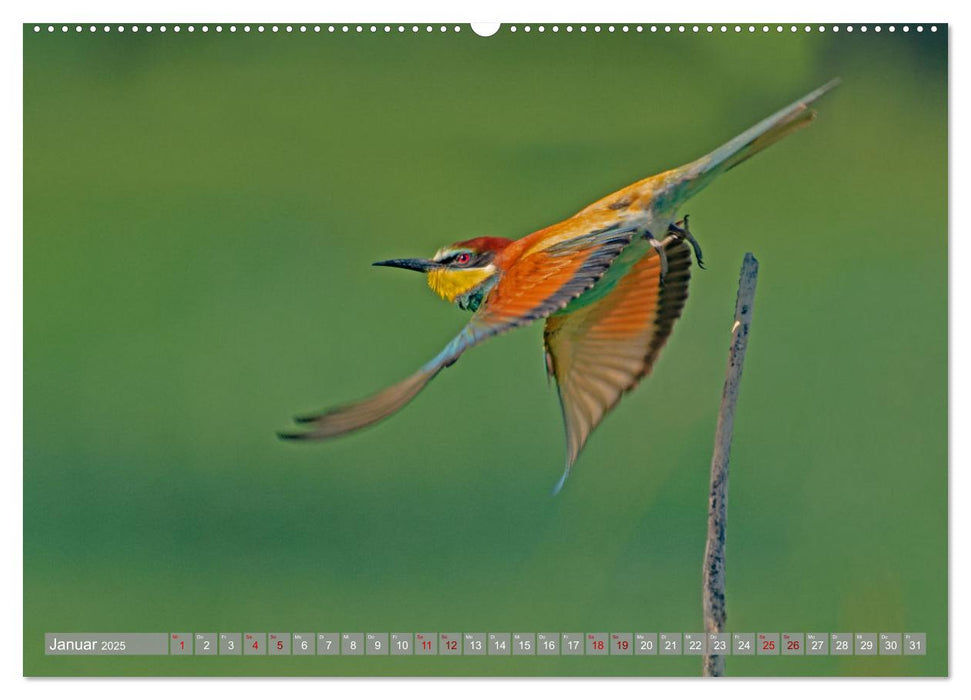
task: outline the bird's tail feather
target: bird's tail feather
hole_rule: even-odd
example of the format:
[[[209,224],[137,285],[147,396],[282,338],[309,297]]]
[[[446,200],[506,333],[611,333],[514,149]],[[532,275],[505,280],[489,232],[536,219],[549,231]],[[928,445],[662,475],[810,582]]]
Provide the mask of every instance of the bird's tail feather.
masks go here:
[[[666,199],[666,204],[676,206],[701,190],[718,175],[731,169],[793,132],[809,125],[817,115],[810,105],[840,84],[840,79],[836,78],[760,122],[703,157],[672,172],[672,190]]]

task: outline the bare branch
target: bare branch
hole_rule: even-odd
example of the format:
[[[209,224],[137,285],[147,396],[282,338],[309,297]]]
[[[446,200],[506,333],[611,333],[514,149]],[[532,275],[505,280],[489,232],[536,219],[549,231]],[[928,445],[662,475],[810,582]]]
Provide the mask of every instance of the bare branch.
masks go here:
[[[736,405],[752,316],[759,263],[751,253],[746,253],[742,262],[728,364],[716,431],[711,468],[707,539],[703,571],[703,609],[705,629],[707,634],[723,632],[726,620],[725,597],[725,557],[727,498],[730,455]],[[725,655],[713,654],[709,650],[703,660],[703,676],[723,676],[725,672]]]

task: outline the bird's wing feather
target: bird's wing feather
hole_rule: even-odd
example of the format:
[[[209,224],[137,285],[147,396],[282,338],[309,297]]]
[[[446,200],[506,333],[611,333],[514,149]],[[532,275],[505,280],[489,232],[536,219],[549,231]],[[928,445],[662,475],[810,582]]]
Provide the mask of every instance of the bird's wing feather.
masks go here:
[[[662,286],[660,282],[660,261],[654,251],[640,259],[607,296],[575,311],[548,317],[544,334],[548,373],[556,380],[565,424],[567,448],[566,469],[555,491],[562,487],[572,466],[590,434],[626,391],[631,390],[650,371],[685,304],[690,273],[691,255],[687,244],[679,241],[669,244],[667,249],[668,271]]]
[[[474,322],[501,330],[523,325],[561,310],[571,301],[590,289],[600,280],[617,257],[631,241],[634,233],[630,228],[613,225],[563,240],[551,246],[533,249],[511,265],[488,295]]]
[[[507,270],[489,293],[484,303],[461,332],[434,358],[409,377],[364,400],[296,419],[305,429],[278,433],[287,439],[326,439],[352,432],[379,422],[404,407],[444,368],[451,365],[468,349],[488,338],[558,311],[601,278],[615,258],[631,240],[633,233],[616,227],[595,230],[560,244],[525,255]]]
[[[388,417],[402,408],[414,398],[441,370],[455,362],[464,351],[481,340],[473,324],[469,323],[438,355],[407,378],[363,400],[330,409],[326,411],[296,418],[296,422],[302,424],[303,430],[278,433],[281,438],[318,440],[340,436],[374,424]]]

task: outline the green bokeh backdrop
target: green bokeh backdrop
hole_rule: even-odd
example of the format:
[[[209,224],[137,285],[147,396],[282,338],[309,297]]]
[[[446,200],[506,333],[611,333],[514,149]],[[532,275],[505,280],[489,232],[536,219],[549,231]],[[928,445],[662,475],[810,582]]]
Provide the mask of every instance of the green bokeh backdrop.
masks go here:
[[[728,542],[728,628],[733,631],[915,631],[928,633],[927,657],[731,658],[729,675],[947,674],[947,28],[935,33],[564,33],[425,33],[201,33],[37,33],[24,28],[25,674],[698,675],[698,658],[45,658],[44,631],[698,631],[709,462],[741,256],[752,250],[763,265],[733,449]],[[404,412],[374,429],[325,445],[284,444],[274,436],[293,414],[358,397],[404,376],[440,349],[465,319],[433,296],[416,275],[368,266],[375,259],[431,253],[442,244],[477,235],[523,236],[636,179],[693,159],[837,74],[845,84],[821,102],[818,122],[718,181],[686,207],[711,269],[694,274],[691,299],[655,371],[597,430],[562,495],[551,497],[564,452],[558,404],[544,377],[538,325],[486,343],[440,377]]]

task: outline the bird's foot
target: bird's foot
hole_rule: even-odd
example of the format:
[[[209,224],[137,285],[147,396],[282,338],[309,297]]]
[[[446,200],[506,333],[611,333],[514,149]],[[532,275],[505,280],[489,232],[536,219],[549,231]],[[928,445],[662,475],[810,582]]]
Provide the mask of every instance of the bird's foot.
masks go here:
[[[690,232],[689,227],[689,215],[686,214],[682,220],[669,225],[668,230],[669,235],[663,240],[664,245],[670,240],[685,240],[689,242],[693,249],[698,265],[700,269],[705,269],[702,252],[700,245]]]
[[[665,247],[667,243],[672,237],[671,234],[662,241],[657,240],[650,231],[644,231],[644,237],[655,250],[660,260],[660,282],[663,283],[668,271],[668,262]]]

